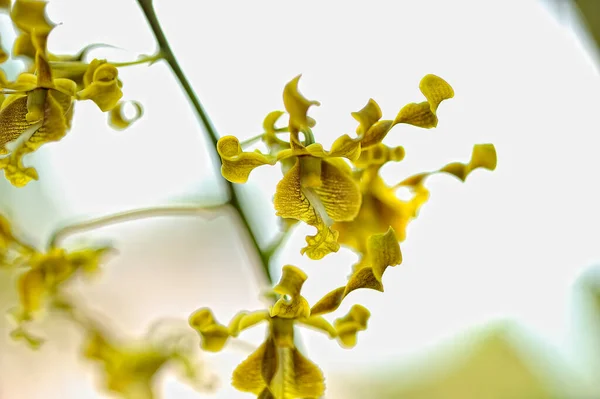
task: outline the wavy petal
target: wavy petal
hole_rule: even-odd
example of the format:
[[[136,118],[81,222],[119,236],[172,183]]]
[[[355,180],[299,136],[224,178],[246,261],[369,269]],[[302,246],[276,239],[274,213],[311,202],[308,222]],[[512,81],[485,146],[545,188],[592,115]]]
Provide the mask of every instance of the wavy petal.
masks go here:
[[[201,345],[202,349],[212,352],[217,352],[222,350],[230,336],[228,328],[218,323],[214,317],[211,310],[207,308],[201,308],[192,314],[189,318],[189,325],[201,335]]]
[[[364,149],[377,144],[383,140],[394,125],[394,121],[388,120],[380,120],[371,126],[364,136],[361,141],[362,148]]]
[[[352,307],[346,316],[339,318],[334,321],[334,326],[337,331],[338,338],[342,346],[349,348],[356,346],[358,332],[366,330],[368,321],[370,317],[370,312],[364,307],[360,305],[353,305]]]
[[[12,50],[12,55],[15,57],[22,56],[27,57],[33,59],[37,51],[33,43],[32,37],[29,33],[25,32],[21,32],[17,37],[14,42]]]
[[[4,171],[5,176],[14,187],[23,187],[33,180],[38,180],[39,176],[35,168],[31,167],[25,167],[22,162],[23,156],[31,152],[25,147],[21,147],[10,155],[9,157],[4,158],[0,158],[0,169]]]
[[[325,391],[324,377],[319,367],[300,353],[295,347],[284,351],[284,358],[281,362],[283,366],[280,391],[282,393],[281,398],[286,399],[302,398],[313,399],[321,398]],[[272,386],[272,391],[276,392],[278,391]]]
[[[443,79],[434,75],[430,74],[424,77],[421,81],[419,87],[427,100],[426,102],[408,104],[400,110],[393,124],[401,123],[405,123],[424,128],[431,128],[436,127],[438,122],[437,114],[437,109],[440,103],[444,100],[452,98],[454,94],[452,87]]]
[[[116,130],[123,130],[129,127],[133,123],[139,119],[143,116],[143,107],[139,102],[135,101],[120,101],[114,108],[109,111],[109,117],[108,124]],[[124,111],[127,104],[131,104],[135,111],[134,115],[130,117],[126,116]]]
[[[310,316],[310,307],[305,298],[300,295],[301,288],[308,276],[301,270],[295,266],[287,265],[282,268],[282,276],[279,283],[273,289],[274,292],[282,296],[272,307],[270,313],[271,317],[292,318],[305,318]]]
[[[263,140],[271,152],[272,153],[276,153],[282,150],[290,148],[290,143],[286,141],[279,139],[276,134],[277,130],[276,123],[285,112],[281,111],[271,111],[265,118],[263,122],[263,128],[265,133],[263,137]]]
[[[360,156],[353,164],[358,168],[365,169],[372,166],[381,166],[388,162],[398,162],[403,160],[406,152],[402,146],[393,147],[389,147],[381,143],[379,143],[361,151]]]
[[[277,162],[277,158],[272,156],[263,154],[259,152],[244,152],[237,138],[233,136],[225,136],[220,138],[217,144],[217,150],[222,162],[221,172],[224,178],[234,183],[245,183],[248,179],[250,173],[257,167],[264,165],[273,165]]]
[[[464,182],[470,173],[474,170],[480,168],[486,169],[491,171],[495,170],[497,163],[497,156],[495,148],[493,144],[478,144],[473,147],[470,161],[467,163],[456,162],[448,164],[437,171],[421,173],[410,177],[401,182],[396,186],[407,186],[416,187],[422,185],[425,179],[430,176],[437,173],[447,173],[452,175]]]
[[[256,395],[261,395],[265,398],[269,397],[263,391],[269,391],[269,387],[279,367],[277,349],[272,338],[268,338],[260,347],[241,363],[235,369],[232,376],[232,383],[233,387],[240,391],[253,393]]]
[[[94,59],[90,64],[84,76],[84,84],[85,88],[77,93],[78,100],[93,100],[103,112],[111,111],[116,106],[123,95],[118,77],[118,72],[117,68],[110,64],[106,63],[106,61]]]
[[[321,316],[312,316],[305,319],[298,319],[297,323],[324,333],[328,335],[331,338],[335,338],[337,335],[337,331],[326,319]]]
[[[285,85],[283,96],[284,107],[290,116],[290,129],[294,129],[297,131],[302,131],[312,126],[312,124],[307,117],[307,113],[310,106],[314,105],[319,106],[321,104],[317,101],[312,101],[305,98],[298,90],[298,83],[301,75],[299,75]]]
[[[314,143],[305,147],[304,151],[300,150],[297,150],[298,154],[309,154],[315,157],[326,158],[342,157],[353,161],[357,160],[361,152],[361,141],[357,139],[353,139],[347,135],[343,135],[334,141],[330,150],[326,152],[320,143]]]
[[[368,247],[368,265],[355,270],[349,279],[345,287],[340,287],[327,294],[311,308],[311,316],[315,316],[335,311],[340,305],[345,297],[351,292],[357,289],[366,288],[383,291],[382,276],[387,267],[391,266],[395,266],[401,263],[402,257],[397,238],[391,226],[386,234],[375,234],[369,238]]]
[[[46,11],[47,1],[31,0],[16,0],[13,5],[11,12],[11,18],[17,27],[31,34],[34,30],[36,34],[46,34],[50,32],[55,25],[47,19]]]
[[[360,136],[364,134],[377,122],[381,119],[382,115],[381,109],[377,103],[373,99],[369,99],[368,103],[360,110],[356,112],[351,113],[352,117],[358,121],[359,125],[356,130],[356,133]]]
[[[230,322],[228,326],[228,329],[231,336],[236,337],[243,331],[261,322],[270,320],[270,315],[268,311],[262,310],[261,311],[247,312],[245,311],[237,313],[234,317]]]

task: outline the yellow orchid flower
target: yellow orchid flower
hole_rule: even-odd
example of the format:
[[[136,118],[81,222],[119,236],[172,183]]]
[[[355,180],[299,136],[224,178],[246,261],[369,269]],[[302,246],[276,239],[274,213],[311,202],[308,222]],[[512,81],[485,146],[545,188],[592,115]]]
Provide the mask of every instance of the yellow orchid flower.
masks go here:
[[[206,308],[199,309],[190,316],[189,323],[201,336],[201,347],[205,350],[215,352],[222,350],[231,337],[236,337],[243,331],[264,321],[268,323],[269,328],[265,342],[233,371],[232,385],[240,391],[253,393],[260,398],[288,399],[301,398],[320,398],[324,393],[325,387],[323,374],[317,366],[301,354],[294,343],[294,326],[299,325],[323,332],[330,338],[338,338],[343,347],[353,347],[356,343],[356,334],[366,328],[370,313],[363,306],[355,305],[347,315],[334,321],[334,326],[319,315],[312,315],[307,300],[300,295],[302,286],[307,278],[306,274],[296,266],[287,265],[283,267],[281,281],[272,289],[279,297],[269,311],[241,312],[236,315],[227,326],[218,323],[210,310]]]
[[[14,235],[7,219],[0,214],[0,267],[12,270],[19,273],[17,281],[17,291],[19,299],[19,306],[10,312],[18,325],[12,335],[16,338],[24,338],[34,345],[36,341],[23,330],[23,325],[30,321],[52,301],[58,298],[64,285],[78,275],[89,275],[94,273],[98,270],[100,262],[111,249],[107,247],[89,248],[69,252],[61,248],[52,247],[46,252],[38,251]]]
[[[170,366],[179,366],[184,373],[185,378],[199,388],[199,384],[207,381],[201,381],[203,377],[199,371],[202,367],[191,357],[191,348],[188,348],[181,334],[172,334],[159,340],[150,336],[138,342],[122,342],[111,337],[99,328],[86,321],[84,326],[87,331],[87,335],[83,350],[83,354],[85,358],[99,364],[101,368],[103,388],[108,392],[121,395],[125,398],[142,398],[151,399],[156,397],[156,379],[161,371]]]
[[[31,334],[25,327],[27,323],[33,321],[39,312],[43,310],[50,304],[54,307],[60,300],[63,286],[76,276],[81,274],[88,275],[97,271],[101,259],[111,248],[103,247],[99,248],[91,248],[67,253],[64,249],[54,248],[45,253],[37,252],[33,250],[19,258],[19,267],[24,268],[17,280],[17,289],[19,300],[19,306],[8,311],[17,327],[11,332],[11,337],[16,340],[25,340],[32,348],[37,348],[43,343],[42,339]]]
[[[256,167],[267,164],[273,165],[278,162],[288,161],[285,165],[288,169],[277,186],[274,201],[276,213],[283,218],[299,220],[317,228],[317,234],[306,238],[308,245],[301,251],[312,259],[320,259],[329,253],[338,251],[337,233],[329,228],[333,221],[349,221],[355,217],[360,207],[360,195],[359,188],[352,178],[350,167],[340,158],[357,159],[360,153],[360,143],[345,135],[334,142],[330,151],[325,151],[320,144],[314,142],[310,128],[315,123],[306,114],[309,107],[319,103],[305,99],[297,90],[299,75],[285,86],[283,97],[285,108],[290,116],[288,129],[291,139],[288,143],[276,138],[274,124],[284,112],[277,112],[269,114],[264,124],[266,132],[264,139],[270,147],[274,147],[278,150],[276,154],[264,154],[257,152],[244,152],[237,138],[229,135],[220,139],[217,148],[222,160],[222,174],[228,180],[237,183],[245,183],[251,171]],[[298,136],[301,131],[306,136],[303,143]]]
[[[53,248],[45,253],[34,252],[24,264],[27,268],[20,276],[18,280],[18,289],[20,304],[20,308],[16,315],[18,321],[30,321],[36,313],[43,309],[48,300],[56,296],[64,284],[78,274],[90,274],[96,272],[102,257],[111,249],[106,247],[68,252],[61,248]]]
[[[53,77],[53,70],[42,50],[37,50],[35,60],[37,74],[22,73],[15,82],[8,82],[4,76],[0,76],[0,85],[11,92],[4,100],[0,109],[0,167],[13,185],[20,187],[39,177],[35,168],[23,166],[22,160],[25,155],[35,151],[44,144],[62,139],[70,127],[73,114],[74,99],[83,100],[89,99],[95,102],[102,111],[109,111],[116,107],[122,95],[120,83],[116,67],[101,60],[93,60],[85,69],[82,75],[83,89],[77,92],[77,83],[70,79]]]
[[[351,114],[359,122],[356,139],[344,134],[336,140],[329,151],[324,150],[321,144],[315,143],[311,129],[316,122],[306,114],[310,107],[319,103],[305,98],[298,90],[299,75],[284,87],[283,102],[289,117],[288,129],[276,129],[275,124],[284,113],[280,110],[268,115],[263,125],[265,132],[262,139],[269,148],[268,155],[258,151],[245,152],[237,137],[227,136],[220,139],[217,148],[222,161],[221,174],[228,180],[235,183],[246,183],[252,170],[259,166],[282,163],[284,176],[277,186],[274,201],[276,214],[282,218],[302,221],[316,228],[318,232],[313,236],[307,236],[307,246],[301,250],[311,259],[319,259],[339,249],[338,233],[332,225],[351,222],[357,217],[362,198],[359,187],[345,158],[361,168],[404,158],[403,147],[389,148],[380,143],[392,128],[401,122],[427,128],[435,127],[437,123],[436,110],[442,101],[455,95],[449,84],[435,75],[427,75],[421,81],[420,88],[427,100],[419,104],[410,104],[401,109],[395,120],[381,120],[382,114],[378,105],[372,98],[363,109]],[[279,132],[289,132],[289,143],[277,137]]]
[[[34,168],[25,168],[22,164],[22,157],[35,151],[43,144],[61,139],[70,127],[73,111],[73,99],[75,95],[76,85],[73,81],[66,79],[53,79],[51,69],[42,51],[38,51],[36,55],[36,67],[37,75],[26,73],[21,74],[14,83],[8,83],[2,75],[3,87],[12,91],[5,99],[0,110],[0,166],[11,183],[16,186],[23,186],[33,179],[37,179],[38,175]]]

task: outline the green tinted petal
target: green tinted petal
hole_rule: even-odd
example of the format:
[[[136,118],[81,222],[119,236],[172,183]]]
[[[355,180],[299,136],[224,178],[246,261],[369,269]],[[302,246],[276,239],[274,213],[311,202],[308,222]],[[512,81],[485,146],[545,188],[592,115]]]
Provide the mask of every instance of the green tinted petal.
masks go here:
[[[364,135],[375,123],[381,119],[382,115],[381,109],[374,99],[370,99],[366,105],[360,110],[356,112],[352,112],[351,115],[359,122],[359,126],[357,127],[356,132],[359,136]]]
[[[495,148],[493,144],[479,144],[474,146],[469,163],[463,163],[457,162],[449,164],[436,171],[422,173],[409,177],[398,184],[398,186],[406,186],[417,187],[423,184],[424,180],[431,175],[438,173],[447,173],[452,175],[464,182],[470,173],[474,170],[480,168],[486,169],[491,171],[495,170],[497,163],[497,156]]]
[[[300,398],[306,398],[317,399],[322,397],[325,391],[324,377],[320,369],[311,361],[305,357],[295,348],[289,350],[290,354],[286,353],[282,361],[285,365],[282,371],[283,376],[280,391],[282,394],[281,398],[287,399]],[[272,382],[272,391],[277,392],[275,388]]]
[[[383,291],[382,277],[386,268],[390,266],[395,266],[401,263],[402,258],[399,246],[398,240],[391,226],[386,234],[374,234],[369,238],[368,245],[367,259],[364,266],[355,270],[349,279],[345,287],[340,287],[327,294],[311,308],[311,315],[315,316],[335,311],[340,305],[345,297],[351,292],[357,289],[366,288],[379,291]]]
[[[237,366],[233,373],[232,380],[233,387],[240,391],[253,393],[256,395],[263,395],[262,397],[268,397],[263,391],[268,390],[271,383],[278,369],[278,365],[277,349],[274,343],[273,339],[269,338],[254,352],[250,356]]]
[[[47,34],[53,29],[54,24],[48,20],[46,13],[47,1],[31,0],[16,0],[13,5],[11,12],[11,18],[17,27],[31,34],[34,30],[36,34]]]
[[[331,338],[335,338],[337,336],[337,332],[335,328],[324,318],[320,316],[312,316],[305,319],[300,319],[296,322],[302,325],[325,333]]]
[[[257,167],[264,165],[273,165],[277,162],[277,158],[257,152],[243,152],[238,139],[233,136],[225,136],[220,138],[217,144],[217,150],[222,162],[221,172],[224,178],[235,183],[245,183],[248,179],[250,173]]]
[[[353,164],[358,168],[365,169],[372,166],[380,166],[391,161],[396,162],[403,161],[406,152],[402,146],[390,147],[380,143],[361,151],[360,156]]]
[[[20,277],[18,283],[19,297],[22,310],[24,315],[30,315],[30,314],[40,310],[46,293],[46,284],[43,271],[39,270],[29,270]],[[24,316],[27,318],[30,316]]]
[[[402,108],[394,120],[394,124],[399,123],[405,123],[424,128],[431,128],[436,127],[438,122],[437,114],[437,109],[440,103],[444,100],[452,98],[454,94],[452,87],[443,79],[431,74],[424,77],[421,81],[419,87],[427,100],[426,102],[416,103],[409,104]]]
[[[4,172],[5,176],[14,187],[23,187],[33,180],[38,180],[39,176],[35,168],[31,167],[25,167],[22,162],[22,157],[32,151],[23,146],[14,152],[8,157],[4,158],[0,158],[0,167]]]
[[[340,343],[345,347],[351,348],[356,345],[358,332],[366,330],[368,321],[371,313],[364,307],[360,305],[353,305],[353,306],[346,316],[339,318],[334,321],[334,325],[337,332]]]
[[[380,120],[371,126],[367,132],[365,133],[363,138],[361,141],[362,148],[364,149],[379,143],[384,139],[395,123],[390,120]]]
[[[230,335],[228,328],[218,323],[215,319],[210,309],[206,308],[202,308],[193,313],[189,318],[189,325],[201,335],[201,348],[207,351],[216,352],[222,350]]]
[[[472,153],[470,162],[468,164],[456,163],[452,163],[445,166],[439,172],[445,172],[455,176],[464,182],[469,174],[474,170],[478,168],[486,169],[491,171],[495,170],[497,163],[497,155],[493,144],[479,144],[474,146]]]
[[[121,86],[118,80],[118,69],[112,65],[100,60],[93,60],[90,64],[84,76],[84,82],[85,88],[77,93],[78,100],[93,100],[103,112],[111,111],[118,103],[122,96]]]
[[[321,105],[316,101],[311,101],[302,96],[298,90],[298,83],[301,75],[298,75],[284,87],[283,100],[286,111],[290,114],[290,123],[289,121],[290,128],[299,131],[307,130],[312,124],[307,117],[307,113],[310,106],[315,105]]]
[[[315,304],[312,307],[310,311],[311,313],[311,317],[314,317],[318,315],[330,313],[336,310],[341,304],[346,292],[346,285],[333,290],[328,293]]]
[[[304,150],[299,152],[298,155],[303,154],[309,154],[315,157],[326,158],[342,157],[353,161],[357,160],[361,152],[361,141],[356,139],[351,139],[348,135],[344,135],[335,140],[330,150],[331,151],[325,151],[320,143],[314,143],[306,146]]]
[[[229,322],[228,328],[230,335],[235,337],[239,335],[239,333],[261,322],[269,320],[270,316],[268,311],[260,310],[262,311],[246,312],[240,312]]]
[[[143,110],[142,106],[139,102],[135,101],[131,101],[127,102],[121,100],[113,109],[109,111],[109,125],[116,130],[123,130],[129,127],[133,123],[143,116]],[[124,112],[125,107],[129,102],[134,108],[135,112],[132,117],[127,117]]]
[[[30,34],[26,32],[21,32],[17,37],[14,42],[12,50],[12,55],[16,57],[20,56],[24,56],[32,59],[35,57],[36,51],[32,38]]]
[[[306,299],[299,295],[303,284],[308,276],[301,270],[295,266],[287,265],[282,268],[282,276],[279,283],[273,289],[274,292],[282,296],[272,307],[270,313],[271,317],[292,318],[307,318],[310,314],[310,307]]]
[[[398,240],[393,229],[391,227],[386,234],[376,234],[371,237],[368,242],[368,262],[370,265],[377,280],[381,281],[384,272],[387,267],[399,265],[402,261],[402,256],[398,242]]]

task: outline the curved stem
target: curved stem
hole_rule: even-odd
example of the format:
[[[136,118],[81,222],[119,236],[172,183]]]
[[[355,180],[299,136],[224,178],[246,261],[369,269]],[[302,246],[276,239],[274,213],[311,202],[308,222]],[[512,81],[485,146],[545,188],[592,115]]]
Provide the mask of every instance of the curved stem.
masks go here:
[[[116,67],[124,67],[138,65],[147,63],[151,65],[164,57],[163,56],[160,52],[156,54],[151,56],[146,56],[142,57],[137,60],[126,62],[108,62],[112,65]]]
[[[152,0],[137,0],[157,41],[159,47],[159,51],[163,58],[168,64],[186,94],[203,126],[210,140],[212,145],[210,149],[214,159],[217,160],[216,148],[219,137],[212,123],[200,101],[180,66],[171,48],[159,22],[154,8]],[[262,250],[251,227],[247,216],[240,202],[236,187],[231,183],[223,179],[229,192],[230,198],[229,202],[236,210],[242,225],[247,232],[249,240],[259,258],[262,271],[269,286],[273,283],[269,267],[269,260]]]
[[[59,246],[60,242],[68,236],[82,232],[100,228],[124,222],[162,216],[176,216],[180,215],[189,216],[196,216],[200,215],[208,219],[212,218],[225,206],[221,205],[220,206],[204,207],[179,207],[149,208],[126,211],[89,220],[84,221],[80,223],[70,224],[55,231],[52,235],[48,245],[51,248]]]
[[[89,62],[77,61],[49,61],[50,66],[55,70],[68,69],[72,71],[74,70],[78,71],[82,73],[86,71],[89,66]],[[108,61],[106,62],[118,68],[144,64],[152,64],[163,58],[163,56],[160,52],[151,56],[144,56],[138,59],[133,61],[121,62],[116,62]]]

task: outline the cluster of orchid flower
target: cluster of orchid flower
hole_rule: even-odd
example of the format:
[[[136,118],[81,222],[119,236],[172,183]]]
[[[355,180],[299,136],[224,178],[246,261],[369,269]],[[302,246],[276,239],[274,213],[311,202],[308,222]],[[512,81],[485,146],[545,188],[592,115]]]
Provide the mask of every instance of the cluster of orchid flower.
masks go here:
[[[334,312],[351,292],[358,289],[383,290],[383,275],[386,269],[403,262],[399,243],[405,239],[407,226],[430,196],[424,181],[433,173],[448,173],[463,181],[476,168],[496,169],[496,153],[493,144],[475,145],[468,163],[451,163],[437,170],[408,177],[391,186],[378,174],[385,163],[402,161],[405,155],[404,147],[387,147],[382,141],[396,125],[407,124],[428,129],[438,126],[437,110],[441,102],[454,96],[453,88],[439,76],[426,75],[418,85],[426,100],[403,106],[393,120],[385,120],[377,103],[372,99],[360,110],[351,114],[358,123],[355,136],[341,135],[327,151],[316,141],[312,129],[317,122],[307,115],[310,107],[320,104],[305,98],[298,90],[299,76],[288,82],[283,91],[283,111],[270,112],[263,122],[264,133],[259,138],[269,151],[248,150],[255,140],[241,141],[233,136],[220,137],[216,147],[222,163],[221,174],[232,184],[246,183],[253,169],[263,165],[281,165],[283,176],[276,188],[273,200],[275,211],[289,229],[299,222],[315,227],[317,233],[306,237],[306,246],[301,250],[309,259],[320,260],[344,246],[356,252],[359,258],[348,279],[311,306],[300,293],[307,276],[298,266],[283,266],[281,280],[270,291],[271,304],[267,309],[239,312],[228,325],[219,324],[209,308],[201,308],[190,316],[189,325],[199,333],[202,349],[213,352],[222,350],[231,338],[262,322],[268,326],[264,343],[234,370],[232,380],[233,387],[263,399],[320,398],[326,389],[321,370],[299,351],[295,343],[295,326],[305,326],[322,332],[345,347],[356,346],[358,332],[366,330],[370,312],[356,303],[347,314],[330,322],[324,316]],[[8,11],[19,33],[12,51],[13,56],[24,58],[27,70],[11,81],[0,71],[2,94],[0,110],[0,166],[13,186],[21,187],[38,178],[37,170],[23,165],[23,158],[46,143],[60,140],[69,130],[76,101],[93,100],[103,112],[109,112],[111,124],[120,130],[134,121],[124,116],[118,68],[140,62],[118,64],[100,60],[84,61],[88,48],[74,56],[54,55],[47,50],[47,39],[54,26],[46,17],[45,2],[34,0],[3,0],[0,7]],[[0,220],[0,268],[15,272],[19,306],[10,312],[17,326],[11,334],[37,347],[42,341],[28,332],[26,325],[36,319],[43,310],[60,310],[84,329],[88,336],[84,356],[103,364],[106,389],[126,397],[153,397],[153,377],[166,364],[176,362],[184,365],[188,376],[196,377],[192,360],[173,338],[136,346],[118,343],[89,318],[81,316],[81,307],[67,298],[63,288],[76,277],[94,272],[111,248],[101,247],[68,251],[53,241],[47,250],[37,250],[16,236],[3,216]],[[395,193],[402,186],[411,192],[410,199],[401,200]],[[161,59],[160,54],[143,60],[150,63]],[[137,117],[141,116],[141,107],[136,103]],[[4,62],[9,56],[3,52],[0,56]],[[287,123],[277,126],[283,118]]]

